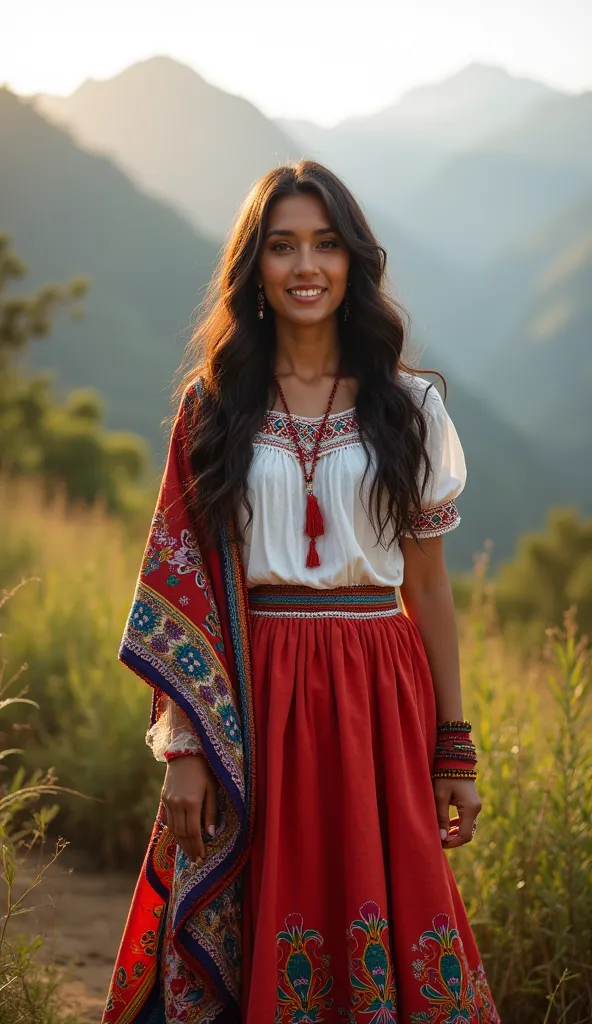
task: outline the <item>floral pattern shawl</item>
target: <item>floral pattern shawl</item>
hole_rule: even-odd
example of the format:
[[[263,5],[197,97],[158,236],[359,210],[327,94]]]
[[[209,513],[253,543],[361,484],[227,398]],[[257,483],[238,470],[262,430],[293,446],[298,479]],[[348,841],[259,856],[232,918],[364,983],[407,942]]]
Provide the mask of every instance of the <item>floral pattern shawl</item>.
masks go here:
[[[248,853],[254,818],[255,763],[246,585],[232,523],[221,525],[217,547],[208,551],[199,541],[199,527],[189,509],[193,484],[187,453],[187,439],[199,407],[199,383],[186,391],[173,428],[165,470],[132,605],[119,653],[120,660],[153,687],[151,725],[162,711],[164,694],[173,699],[189,718],[198,735],[218,783],[218,816],[216,836],[208,841],[206,863],[198,868],[177,847],[158,812],[120,947],[102,1024],[151,1024],[225,1022],[240,1020],[241,964],[241,871]]]

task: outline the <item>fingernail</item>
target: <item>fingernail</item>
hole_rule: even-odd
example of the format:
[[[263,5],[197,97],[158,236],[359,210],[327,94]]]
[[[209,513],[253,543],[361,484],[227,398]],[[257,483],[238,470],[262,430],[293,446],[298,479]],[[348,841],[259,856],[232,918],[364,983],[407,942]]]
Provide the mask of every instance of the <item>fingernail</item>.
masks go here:
[[[440,835],[442,840],[443,840],[447,839],[448,835],[448,833],[444,828],[440,829]]]
[[[216,826],[212,824],[207,827],[207,831],[209,835],[213,837],[214,836],[216,831],[215,827]]]

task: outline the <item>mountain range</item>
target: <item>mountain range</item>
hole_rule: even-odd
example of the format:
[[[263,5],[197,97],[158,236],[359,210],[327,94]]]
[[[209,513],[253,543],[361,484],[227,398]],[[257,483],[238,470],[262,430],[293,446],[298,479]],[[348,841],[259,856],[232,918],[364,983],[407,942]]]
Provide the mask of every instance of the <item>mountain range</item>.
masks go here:
[[[198,229],[217,241],[225,235],[249,185],[272,166],[298,156],[298,146],[255,107],[243,98],[229,94],[211,85],[191,69],[167,57],[156,57],[130,67],[114,78],[105,82],[87,81],[69,97],[38,96],[37,108],[58,123],[67,125],[84,147],[109,154],[142,189],[169,202]]]
[[[417,213],[408,205],[416,199],[421,209],[423,192],[431,199],[432,185],[456,157],[461,158],[493,137],[517,124],[541,103],[561,95],[541,83],[513,77],[501,68],[472,64],[443,81],[410,90],[395,103],[370,116],[347,119],[331,129],[322,129],[304,122],[276,121],[281,129],[298,140],[310,154],[333,167],[362,196],[372,196],[383,213],[407,226],[418,242],[424,221],[416,222]],[[428,247],[439,248],[439,240],[428,227],[427,236],[422,239]],[[454,260],[454,249],[445,244],[444,253],[449,262]],[[460,251],[459,262],[466,263]]]
[[[324,160],[353,187],[386,250],[392,288],[411,313],[422,365],[436,365],[448,375],[451,410],[466,448],[470,482],[460,504],[465,524],[450,540],[452,562],[466,567],[487,536],[494,538],[498,558],[509,554],[519,532],[541,525],[548,505],[578,501],[588,511],[592,506],[592,488],[577,465],[590,424],[589,410],[568,385],[569,369],[585,394],[592,361],[586,339],[586,220],[592,186],[585,187],[590,135],[577,143],[590,115],[589,94],[570,98],[536,82],[512,78],[500,69],[472,66],[447,81],[412,91],[397,104],[369,118],[347,121],[333,129],[285,121],[271,122],[246,101],[209,85],[192,70],[160,56],[135,66],[108,82],[86,82],[71,98],[38,97],[26,104],[4,90],[0,95],[0,127],[5,141],[0,158],[0,211],[0,228],[11,228],[18,251],[30,265],[34,283],[86,272],[92,284],[84,323],[61,324],[54,337],[37,345],[33,363],[57,368],[60,387],[94,383],[107,395],[111,425],[139,430],[162,452],[161,418],[169,411],[168,391],[194,311],[235,212],[254,179],[276,163],[306,155]],[[546,172],[535,201],[518,221],[499,225],[499,210],[493,204],[483,246],[470,240],[470,221],[481,184],[462,168],[481,167],[482,183],[491,157],[490,181],[495,182],[497,159],[506,159],[509,202],[536,182],[536,162],[544,149],[557,186],[549,199]],[[455,226],[455,241],[445,245],[449,204],[465,188],[468,212]],[[553,431],[540,432],[552,396]],[[536,363],[537,387],[529,387],[533,359]],[[521,161],[525,180],[514,188]],[[546,343],[536,345],[544,322]],[[487,220],[487,201],[478,213]]]

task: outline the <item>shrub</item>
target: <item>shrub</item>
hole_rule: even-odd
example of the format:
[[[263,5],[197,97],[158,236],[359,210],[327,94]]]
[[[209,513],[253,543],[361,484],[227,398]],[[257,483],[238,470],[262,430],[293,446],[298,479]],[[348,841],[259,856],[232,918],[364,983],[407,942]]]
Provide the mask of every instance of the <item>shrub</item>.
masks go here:
[[[546,626],[561,626],[564,610],[572,604],[577,604],[579,624],[584,631],[592,630],[592,519],[583,518],[578,512],[568,509],[555,509],[549,512],[545,530],[526,534],[519,539],[515,556],[500,569],[496,583],[496,603],[501,622],[507,635],[515,642],[522,640],[526,645],[534,643]]]

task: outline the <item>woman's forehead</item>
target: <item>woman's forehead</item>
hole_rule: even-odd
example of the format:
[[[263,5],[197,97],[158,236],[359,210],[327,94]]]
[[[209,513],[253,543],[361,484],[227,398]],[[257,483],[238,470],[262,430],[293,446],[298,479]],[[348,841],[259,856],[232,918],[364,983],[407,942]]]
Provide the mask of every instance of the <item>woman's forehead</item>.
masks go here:
[[[330,225],[330,221],[325,204],[319,197],[309,194],[283,196],[275,201],[269,213],[268,220],[268,227],[278,227],[295,228],[299,226],[307,226],[313,223],[316,228]]]

